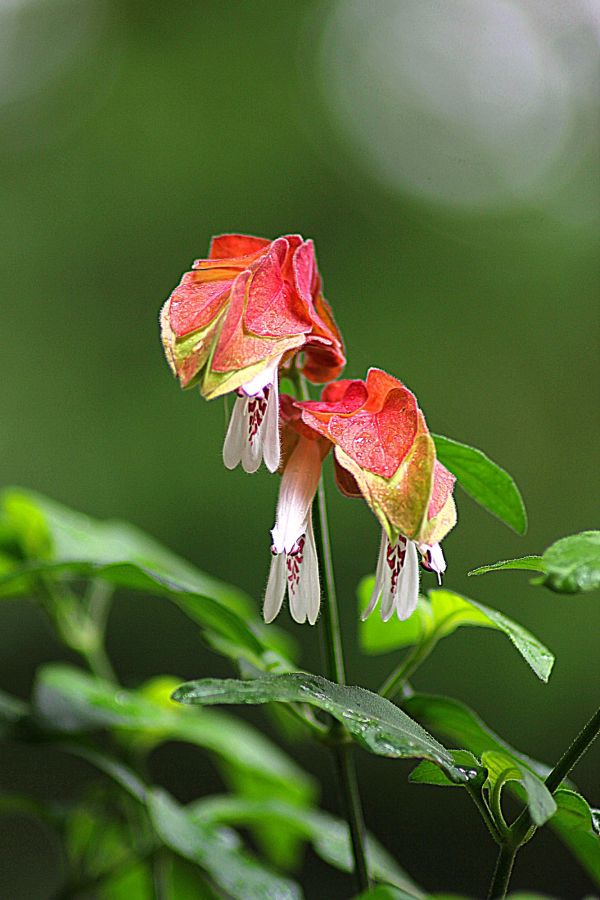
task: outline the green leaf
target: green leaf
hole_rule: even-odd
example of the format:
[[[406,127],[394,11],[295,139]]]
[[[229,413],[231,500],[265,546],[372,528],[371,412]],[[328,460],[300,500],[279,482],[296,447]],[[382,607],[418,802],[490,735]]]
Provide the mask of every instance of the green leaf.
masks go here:
[[[557,540],[540,556],[529,556],[518,559],[497,562],[479,567],[471,571],[468,575],[479,575],[494,571],[513,569],[523,569],[542,573],[542,577],[533,581],[534,584],[542,584],[555,592],[571,594],[590,591],[600,587],[600,531],[586,531]]]
[[[525,534],[527,527],[527,517],[524,503],[516,483],[507,472],[491,460],[480,450],[439,435],[432,435],[436,448],[437,458],[456,478],[466,492],[479,504],[519,534]]]
[[[432,614],[430,628],[435,631],[442,637],[448,636],[461,626],[471,626],[491,628],[500,631],[506,635],[540,679],[547,682],[554,663],[554,656],[548,649],[524,628],[499,612],[478,602],[445,589],[437,589],[429,592]]]
[[[194,819],[186,808],[179,805],[162,790],[154,790],[148,796],[148,808],[152,822],[162,842],[175,852],[201,866],[227,895],[235,900],[263,900],[271,897],[280,900],[300,900],[302,893],[298,885],[288,879],[273,873],[240,847],[234,833],[221,831]]]
[[[543,583],[552,590],[561,593],[576,593],[590,591],[600,587],[600,531],[586,531],[581,533],[562,538],[550,546],[544,553],[542,558],[546,576]]]
[[[596,884],[600,886],[600,812],[591,809],[583,797],[573,791],[560,788],[554,794],[558,809],[550,824],[581,864],[587,871]]]
[[[318,855],[329,864],[343,871],[352,872],[354,865],[349,831],[346,823],[320,810],[302,809],[281,801],[250,800],[245,798],[228,795],[212,797],[198,801],[188,808],[194,820],[215,826],[225,824],[247,827],[270,821],[276,829],[289,829],[302,839],[310,842]],[[373,879],[387,882],[410,891],[410,897],[423,897],[422,893],[373,836],[367,835],[367,855],[369,871]]]
[[[493,750],[507,754],[517,762],[524,764],[540,777],[545,778],[551,771],[550,767],[533,759],[517,750],[501,738],[469,707],[457,700],[445,697],[418,693],[407,699],[403,705],[407,712],[426,727],[443,736],[456,745],[462,746],[479,758],[487,751]]]
[[[227,775],[234,771],[242,772],[259,781],[265,795],[286,796],[298,803],[305,802],[315,794],[312,780],[280,749],[249,724],[219,711],[205,710],[200,714],[184,709],[169,700],[169,695],[177,683],[177,679],[164,679],[141,691],[129,691],[69,666],[55,664],[44,667],[39,673],[34,689],[34,707],[37,719],[44,728],[69,734],[87,732],[106,728],[115,730],[122,738],[134,739],[149,746],[169,739],[187,742],[211,752]]]
[[[542,780],[526,766],[507,753],[495,751],[487,751],[481,755],[481,761],[487,770],[487,782],[492,792],[497,785],[512,781],[520,783],[525,793],[531,819],[536,826],[541,826],[553,816],[557,808],[554,798]]]
[[[554,663],[554,655],[527,630],[501,613],[476,601],[445,589],[436,589],[429,592],[428,598],[420,598],[416,614],[405,622],[393,621],[383,623],[379,617],[373,615],[360,625],[361,644],[367,644],[371,653],[380,652],[425,641],[435,642],[450,635],[458,628],[464,626],[484,627],[499,631],[506,635],[540,679],[547,682]],[[373,579],[363,579],[359,589],[361,608],[370,594],[369,589]],[[394,638],[399,642],[394,645]]]
[[[327,712],[340,722],[361,746],[378,755],[393,757],[428,758],[440,765],[449,776],[461,782],[466,780],[464,774],[456,768],[448,751],[394,704],[378,695],[359,687],[338,685],[316,675],[295,673],[290,674],[267,676],[250,681],[207,679],[184,684],[175,691],[173,698],[180,703],[204,705],[221,704],[259,704],[273,702],[304,702],[315,706]]]
[[[468,572],[468,576],[475,576],[494,571],[507,570],[524,570],[538,572],[545,572],[541,556],[530,555],[520,558],[499,561],[491,564],[481,566]]]
[[[424,759],[409,775],[409,781],[417,783],[448,787],[461,787],[457,783],[450,780],[436,764]],[[485,779],[485,769],[481,768],[480,761],[471,752],[464,750],[451,750],[455,764],[464,770],[469,782]]]
[[[0,568],[0,594],[12,594],[16,585],[21,587],[24,593],[31,592],[34,578],[43,576],[51,578],[100,578],[115,586],[168,597],[202,627],[207,640],[215,649],[237,661],[242,658],[264,671],[293,669],[293,665],[281,655],[282,642],[279,631],[271,626],[267,629],[256,613],[252,601],[240,590],[203,573],[133,526],[119,521],[98,521],[32,492],[14,488],[2,494],[2,513],[13,522],[13,533],[17,535],[25,560],[19,567],[3,572]]]

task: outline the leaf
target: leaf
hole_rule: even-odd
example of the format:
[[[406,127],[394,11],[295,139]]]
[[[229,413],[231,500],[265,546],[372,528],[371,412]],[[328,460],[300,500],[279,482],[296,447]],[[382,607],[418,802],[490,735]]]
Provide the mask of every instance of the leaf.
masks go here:
[[[186,809],[178,804],[162,790],[153,790],[148,796],[148,808],[153,825],[164,844],[177,853],[201,866],[227,895],[235,900],[265,900],[271,898],[278,900],[298,900],[303,896],[299,886],[290,880],[272,872],[241,848],[236,835],[218,830],[195,820]]]
[[[543,584],[554,592],[571,594],[592,591],[600,586],[600,531],[586,531],[560,539],[547,548],[542,556],[528,556],[518,559],[497,562],[492,564],[481,566],[471,571],[468,575],[479,575],[494,571],[513,569],[523,569],[542,573],[543,577],[533,580],[532,584]]]
[[[316,853],[329,864],[343,871],[353,872],[354,864],[349,831],[346,823],[320,810],[302,809],[282,801],[250,800],[246,798],[228,795],[212,797],[198,801],[188,808],[194,820],[213,825],[230,824],[246,828],[269,820],[275,828],[292,830],[299,837],[311,843]],[[367,836],[367,855],[369,870],[372,878],[390,883],[410,891],[410,897],[422,897],[422,893],[372,835]]]
[[[403,705],[407,712],[429,729],[444,736],[448,740],[465,748],[479,758],[487,751],[493,750],[507,754],[516,761],[525,765],[543,779],[551,772],[550,767],[531,758],[512,747],[487,726],[476,713],[460,701],[446,697],[416,693],[405,701]]]
[[[475,576],[494,571],[507,570],[525,570],[537,572],[545,572],[542,557],[530,555],[520,558],[499,561],[491,564],[481,566],[468,572],[468,576]]]
[[[551,825],[576,858],[587,871],[596,884],[600,886],[600,814],[590,808],[585,799],[577,793],[560,787],[554,794],[558,809],[551,821]]]
[[[269,795],[284,795],[298,803],[307,801],[315,793],[312,780],[281,750],[250,725],[224,713],[211,710],[203,710],[201,715],[181,708],[167,698],[178,682],[175,678],[164,680],[160,689],[156,685],[143,691],[128,691],[70,666],[55,664],[44,667],[39,673],[34,689],[34,707],[37,719],[45,728],[70,734],[97,730],[106,728],[116,730],[121,737],[133,738],[151,745],[168,740],[179,740],[193,744],[214,754],[220,766],[229,774],[231,770],[244,772],[259,781],[262,791]]]
[[[512,477],[503,469],[491,460],[480,450],[439,435],[433,435],[438,459],[456,478],[466,492],[479,504],[519,534],[525,534],[527,527],[527,516],[523,500],[518,488]]]
[[[393,622],[383,623],[374,615],[360,625],[361,643],[366,640],[372,653],[393,649],[394,636],[400,640],[396,648],[424,641],[436,641],[451,634],[461,626],[485,627],[502,632],[506,635],[540,679],[547,682],[554,663],[554,655],[527,630],[498,611],[471,599],[445,589],[430,590],[427,598],[420,597],[417,613],[405,622]],[[370,593],[368,589],[372,580],[362,579],[360,590],[362,604]],[[366,638],[362,637],[372,619],[376,627],[371,626]],[[383,642],[383,646],[377,651],[378,642]],[[389,638],[385,635],[389,628]]]
[[[206,638],[213,647],[236,661],[242,657],[263,671],[294,669],[293,665],[282,657],[280,632],[271,626],[267,629],[257,615],[252,602],[242,591],[203,573],[133,526],[119,521],[98,521],[32,492],[12,487],[2,494],[2,513],[13,522],[13,531],[18,537],[25,560],[19,567],[0,573],[0,593],[10,594],[18,584],[26,594],[32,590],[32,577],[100,578],[115,586],[168,597],[204,629]]]
[[[450,780],[436,764],[424,759],[409,775],[409,781],[417,783],[448,787],[461,787],[457,783]],[[455,764],[464,770],[468,780],[472,783],[477,780],[483,782],[486,774],[479,761],[471,752],[464,750],[451,750]]]
[[[498,783],[513,781],[520,783],[524,790],[531,819],[536,826],[540,827],[552,817],[556,811],[557,805],[552,795],[541,779],[526,766],[519,762],[512,756],[503,752],[489,751],[482,754],[481,761],[488,773],[487,781],[492,791]]]
[[[221,704],[259,704],[271,702],[304,702],[318,707],[340,721],[360,745],[374,754],[391,757],[428,758],[440,765],[450,777],[460,782],[465,781],[465,776],[456,768],[448,751],[407,715],[391,702],[362,688],[335,684],[319,676],[299,673],[267,676],[250,681],[207,679],[184,684],[175,691],[173,699],[180,703],[204,705]]]
[[[546,576],[544,584],[552,590],[561,593],[576,593],[590,591],[600,587],[600,531],[586,531],[557,540],[545,551],[542,558]]]

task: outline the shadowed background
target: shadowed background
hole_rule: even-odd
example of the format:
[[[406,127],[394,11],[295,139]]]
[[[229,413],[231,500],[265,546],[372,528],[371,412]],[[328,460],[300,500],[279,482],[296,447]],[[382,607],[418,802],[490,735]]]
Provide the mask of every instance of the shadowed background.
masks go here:
[[[467,581],[466,571],[487,561],[538,552],[563,534],[597,526],[598,369],[597,365],[598,227],[598,3],[479,0],[289,3],[177,2],[167,5],[133,0],[5,0],[0,6],[0,162],[2,315],[0,481],[25,485],[98,517],[128,518],[210,573],[243,586],[261,602],[278,479],[222,469],[223,405],[179,390],[164,361],[158,335],[158,309],[194,258],[205,255],[211,234],[237,230],[269,237],[292,231],[315,239],[326,292],[346,341],[349,377],[363,377],[370,364],[392,371],[416,392],[432,430],[479,446],[509,470],[522,488],[530,516],[529,534],[519,539],[458,491],[459,524],[445,542],[448,586],[502,610],[536,633],[557,655],[555,673],[544,687],[499,635],[466,629],[442,645],[414,680],[419,689],[459,696],[516,747],[553,762],[597,704],[598,596],[564,597],[528,587],[526,574],[508,573]],[[408,765],[358,756],[368,823],[420,884],[483,896],[496,852],[465,794],[407,785]],[[165,671],[187,678],[228,672],[226,664],[203,647],[184,617],[162,600],[121,595],[110,618],[108,649],[125,684]],[[355,585],[375,564],[380,529],[363,503],[331,495],[332,533],[350,678],[375,689],[395,659],[360,660],[356,647]],[[30,822],[0,821],[1,896],[48,899],[59,884],[58,862],[51,838]],[[26,696],[39,663],[64,655],[35,606],[7,601],[0,610],[0,687]],[[513,887],[536,887],[566,898],[582,898],[591,884],[546,829],[519,857]],[[41,797],[69,795],[92,773],[55,753],[9,748],[0,775],[0,787],[32,785]],[[216,775],[197,751],[170,746],[154,754],[153,774],[183,800],[219,789]],[[352,885],[308,856],[302,876],[308,898],[349,897]],[[324,781],[324,805],[337,807],[329,765],[319,750],[293,746],[289,750]],[[302,645],[304,665],[320,670],[318,630],[294,625],[284,613],[281,619]],[[575,779],[590,801],[600,802],[597,749],[579,767]]]

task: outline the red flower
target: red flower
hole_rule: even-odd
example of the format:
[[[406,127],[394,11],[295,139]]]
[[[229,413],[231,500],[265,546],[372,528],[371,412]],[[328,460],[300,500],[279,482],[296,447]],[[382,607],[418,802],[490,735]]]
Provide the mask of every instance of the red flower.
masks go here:
[[[304,423],[335,444],[336,482],[347,496],[363,496],[382,524],[383,531],[375,590],[368,612],[372,610],[383,592],[382,616],[386,619],[396,610],[401,618],[406,618],[415,608],[418,595],[417,548],[422,555],[424,566],[437,572],[439,577],[445,569],[445,563],[439,543],[456,522],[456,511],[452,495],[455,479],[436,459],[435,445],[414,395],[395,378],[378,369],[370,369],[365,380],[341,381],[328,385],[323,391],[321,400],[298,403]]]
[[[274,471],[279,465],[277,430],[277,378],[279,366],[303,350],[302,372],[313,382],[326,382],[338,376],[345,362],[343,343],[329,307],[322,294],[313,243],[293,234],[273,241],[244,235],[222,235],[212,240],[208,259],[197,260],[167,301],[161,313],[162,338],[167,358],[183,388],[197,384],[207,400],[235,390],[241,397],[233,418],[224,453],[226,466],[233,467],[241,460],[246,471],[255,471],[260,464],[265,442],[269,444],[264,453],[267,467]]]

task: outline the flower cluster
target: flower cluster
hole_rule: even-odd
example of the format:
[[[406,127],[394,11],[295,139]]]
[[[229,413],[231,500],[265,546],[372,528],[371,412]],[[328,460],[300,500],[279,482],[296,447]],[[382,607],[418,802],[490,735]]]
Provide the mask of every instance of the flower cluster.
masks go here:
[[[323,293],[312,242],[291,234],[272,241],[243,235],[223,235],[212,240],[208,258],[197,260],[164,305],[161,315],[162,338],[166,356],[182,387],[198,386],[207,400],[229,393],[236,394],[222,452],[225,466],[255,473],[263,460],[269,471],[282,473],[275,525],[272,531],[272,560],[264,601],[264,618],[268,623],[278,615],[286,592],[294,621],[316,623],[320,602],[319,572],[311,512],[325,456],[333,449],[336,482],[344,495],[363,498],[379,520],[382,530],[374,591],[364,616],[371,614],[381,598],[381,615],[385,622],[395,613],[405,620],[417,607],[420,564],[441,578],[446,566],[440,543],[455,523],[454,477],[436,459],[435,445],[414,395],[399,380],[377,368],[370,369],[365,380],[336,380],[346,363],[343,342]],[[325,385],[319,401],[300,401],[279,392],[280,372]]]

